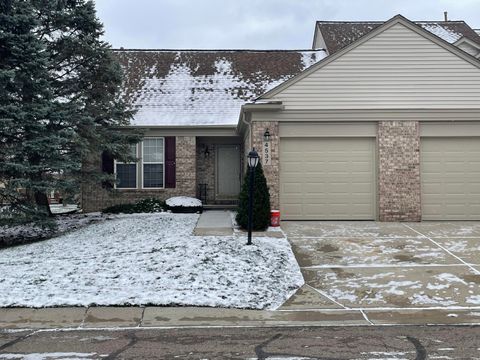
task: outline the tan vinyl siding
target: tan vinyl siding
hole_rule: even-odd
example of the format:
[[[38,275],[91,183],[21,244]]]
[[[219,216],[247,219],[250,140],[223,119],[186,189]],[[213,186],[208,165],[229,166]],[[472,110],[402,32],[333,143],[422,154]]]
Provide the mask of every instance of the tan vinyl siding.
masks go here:
[[[377,124],[373,122],[367,123],[360,122],[352,123],[344,123],[340,124],[336,123],[327,123],[285,122],[279,124],[279,134],[281,138],[296,137],[296,138],[313,137],[375,137],[377,133]]]
[[[327,64],[275,95],[273,99],[283,101],[286,110],[357,109],[475,109],[480,107],[480,69],[444,48],[401,24],[397,23],[383,32],[354,48],[337,59]]]
[[[300,110],[293,111],[271,112],[258,112],[252,114],[252,119],[256,121],[301,122],[358,122],[406,120],[427,122],[431,121],[435,122],[440,121],[478,121],[480,118],[480,104],[478,109],[462,109],[422,110],[404,109],[371,110],[367,109],[359,110],[308,110],[304,111]]]

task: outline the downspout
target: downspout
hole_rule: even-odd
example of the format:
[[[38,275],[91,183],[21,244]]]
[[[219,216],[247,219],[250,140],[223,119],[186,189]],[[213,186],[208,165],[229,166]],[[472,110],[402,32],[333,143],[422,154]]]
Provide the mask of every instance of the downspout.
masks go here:
[[[248,129],[250,146],[249,145],[250,150],[253,146],[252,128],[251,123],[246,120],[245,121],[246,114],[250,114],[248,112],[246,113],[242,108],[241,118],[242,122],[246,125]]]

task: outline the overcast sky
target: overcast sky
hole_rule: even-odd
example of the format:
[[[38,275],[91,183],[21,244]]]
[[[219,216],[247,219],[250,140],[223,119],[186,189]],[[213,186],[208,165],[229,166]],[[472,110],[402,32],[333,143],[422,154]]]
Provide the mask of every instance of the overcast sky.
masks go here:
[[[116,48],[208,49],[306,49],[311,48],[315,20],[386,20],[399,13],[412,20],[443,20],[443,12],[448,11],[449,20],[464,20],[474,28],[480,28],[480,0],[95,0],[98,16],[105,26],[105,39]]]

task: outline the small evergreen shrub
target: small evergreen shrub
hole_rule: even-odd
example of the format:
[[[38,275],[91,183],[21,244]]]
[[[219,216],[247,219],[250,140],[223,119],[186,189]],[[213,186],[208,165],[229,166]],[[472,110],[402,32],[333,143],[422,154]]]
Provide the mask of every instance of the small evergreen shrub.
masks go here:
[[[114,214],[118,214],[122,213],[125,214],[129,214],[136,213],[136,204],[117,204],[119,205],[114,205],[106,208],[101,212],[105,213]]]
[[[120,204],[105,208],[102,212],[104,213],[117,214],[121,213],[125,214],[140,213],[150,213],[161,212],[165,210],[165,204],[163,201],[153,198],[146,198],[134,204]]]
[[[165,202],[154,198],[147,198],[138,202],[136,205],[137,212],[147,212],[145,213],[161,212],[165,210],[166,206],[165,207]]]
[[[259,231],[266,230],[270,224],[271,211],[270,198],[268,187],[260,161],[255,169],[254,178],[253,207],[253,221],[252,226],[253,230]],[[248,225],[248,202],[249,192],[250,176],[249,169],[247,169],[239,197],[239,204],[236,217],[236,221],[241,228],[247,229]]]

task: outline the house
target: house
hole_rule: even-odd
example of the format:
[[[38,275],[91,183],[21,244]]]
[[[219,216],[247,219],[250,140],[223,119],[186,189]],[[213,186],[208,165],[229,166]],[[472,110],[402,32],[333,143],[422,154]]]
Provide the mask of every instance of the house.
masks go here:
[[[138,164],[114,164],[119,190],[112,195],[96,183],[84,188],[82,200],[85,211],[98,210],[106,206],[150,196],[165,198],[175,194],[194,196],[206,186],[207,202],[220,203],[234,199],[239,190],[246,152],[253,147],[259,150],[270,190],[272,206],[281,210],[283,220],[365,220],[396,221],[441,220],[480,220],[480,63],[475,49],[480,49],[480,36],[464,22],[412,22],[399,15],[385,22],[316,22],[312,51],[118,51],[117,55],[126,71],[127,77],[124,94],[139,110],[131,125],[146,130],[146,139],[133,150],[141,160]]]

